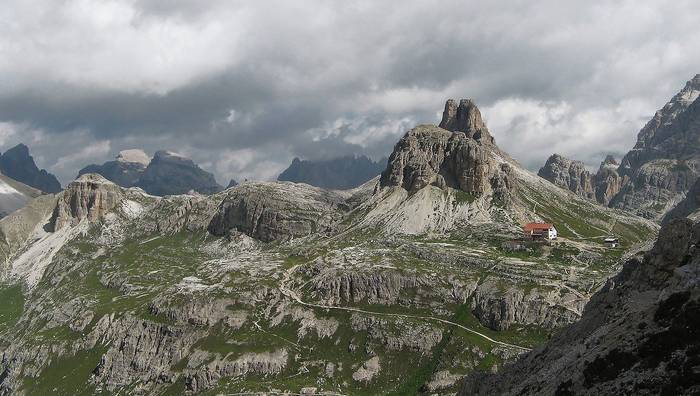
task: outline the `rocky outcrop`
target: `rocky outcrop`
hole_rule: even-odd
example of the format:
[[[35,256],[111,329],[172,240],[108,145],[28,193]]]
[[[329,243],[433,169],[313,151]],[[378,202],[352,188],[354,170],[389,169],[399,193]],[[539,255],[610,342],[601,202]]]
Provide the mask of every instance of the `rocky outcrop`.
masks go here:
[[[111,341],[108,350],[103,354],[99,363],[93,373],[96,382],[105,384],[108,390],[113,390],[137,382],[154,384],[171,383],[178,377],[170,368],[187,356],[190,349],[202,334],[197,332],[187,331],[181,328],[140,320],[130,315],[126,315],[122,318],[116,318],[112,315],[103,317],[96,325],[95,334],[102,334],[101,339]]]
[[[99,174],[118,185],[124,187],[131,187],[137,185],[141,176],[144,172],[150,161],[150,159],[144,151],[136,149],[126,150],[120,152],[115,161],[110,161],[100,165],[89,165],[79,171],[79,176],[89,173],[94,173]]]
[[[608,155],[601,164],[598,171],[594,177],[594,183],[595,199],[600,203],[607,206],[614,197],[618,194],[622,187],[623,179],[617,171],[619,165],[615,158],[610,155]]]
[[[391,156],[387,167],[381,176],[380,183],[381,187],[398,186],[414,193],[431,184],[440,188],[451,187],[478,196],[508,189],[511,187],[506,169],[494,160],[491,153],[498,148],[490,144],[481,143],[485,134],[479,139],[472,138],[463,132],[453,132],[430,125],[421,125],[411,130],[397,143]],[[479,136],[475,131],[473,136]]]
[[[580,314],[586,299],[565,291],[556,289],[546,292],[536,289],[526,291],[516,285],[504,286],[502,281],[495,278],[488,278],[478,286],[471,296],[471,304],[472,312],[482,324],[492,329],[500,331],[507,330],[514,325],[534,325],[546,328],[558,328],[572,323],[580,318]]]
[[[314,233],[324,234],[331,231],[342,216],[347,207],[342,196],[303,184],[285,183],[248,183],[230,190],[220,205],[216,214],[210,223],[208,229],[213,235],[224,236],[233,231],[241,232],[262,241],[285,240],[310,235]]]
[[[691,218],[692,220],[696,220],[700,219],[700,179],[698,179],[692,188],[688,192],[683,200],[679,204],[666,214],[662,220],[662,224],[666,224],[675,219],[687,217]]]
[[[223,378],[228,378],[254,374],[259,375],[273,375],[278,374],[286,368],[289,355],[286,349],[281,349],[273,352],[251,353],[246,353],[234,360],[218,358],[199,369],[190,371],[185,377],[185,386],[188,391],[196,393],[212,388],[217,385],[218,381]]]
[[[619,165],[613,156],[609,155],[601,162],[598,172],[594,174],[590,173],[582,162],[568,159],[558,154],[553,154],[539,171],[537,175],[562,188],[569,190],[582,197],[589,199],[593,199],[602,204],[607,206],[608,204],[622,188],[623,178],[618,174],[617,169]]]
[[[377,317],[353,313],[351,317],[351,327],[354,332],[358,334],[367,334],[368,337],[378,342],[386,348],[395,351],[409,351],[416,352],[423,356],[430,354],[433,348],[442,340],[443,334],[442,330],[431,325],[420,323],[391,321]]]
[[[185,194],[192,191],[204,194],[212,194],[223,190],[223,187],[218,184],[212,174],[203,170],[190,159],[169,151],[157,151],[144,171],[136,185],[150,194],[159,196]]]
[[[360,382],[369,382],[379,373],[381,369],[380,360],[378,356],[374,356],[367,361],[363,363],[361,367],[352,374],[353,380]]]
[[[226,188],[227,189],[235,187],[239,185],[239,184],[235,179],[231,179],[228,184]]]
[[[582,162],[568,159],[558,154],[553,154],[546,162],[544,166],[539,170],[538,175],[558,186],[571,191],[580,196],[590,199],[595,198],[595,193],[593,183],[593,177]]]
[[[506,367],[496,375],[475,374],[467,377],[460,395],[613,394],[696,394],[700,392],[700,377],[697,373],[700,344],[700,289],[697,282],[700,269],[700,226],[687,219],[679,219],[671,222],[660,231],[659,238],[651,251],[628,261],[620,274],[610,280],[588,303],[581,320],[557,334],[547,343],[529,353],[513,364]]]
[[[454,99],[450,99],[446,102],[439,128],[454,132],[463,132],[469,138],[488,144],[494,143],[494,139],[490,134],[483,120],[479,109],[471,99],[461,99],[458,106]]]
[[[95,222],[101,218],[120,203],[123,198],[123,193],[121,188],[99,175],[93,174],[86,174],[69,184],[58,200],[50,222],[52,230],[55,232],[68,225],[75,224],[85,219],[91,222]]]
[[[431,284],[430,280],[415,274],[405,274],[395,271],[367,272],[342,272],[338,273],[319,267],[309,270],[313,272],[324,271],[313,275],[315,275],[311,282],[313,291],[323,303],[332,305],[348,303],[359,303],[391,305],[397,303],[401,296],[402,291],[412,288],[427,287]]]
[[[42,169],[40,170],[36,165],[33,158],[29,153],[28,147],[23,144],[20,144],[10,149],[0,156],[0,172],[5,175],[17,181],[40,190],[47,193],[56,193],[61,191],[61,185],[55,176]]]
[[[386,158],[380,160],[376,162],[365,156],[346,156],[337,158],[325,160],[301,160],[298,158],[294,158],[290,166],[281,173],[278,177],[278,181],[288,181],[308,184],[319,187],[333,189],[350,189],[359,186],[380,174],[386,165]]]
[[[687,83],[685,87],[662,108],[654,116],[640,131],[636,145],[623,159],[617,173],[624,179],[622,189],[610,202],[611,206],[631,211],[648,218],[658,219],[675,205],[692,186],[699,175],[700,155],[700,78],[700,73]]]

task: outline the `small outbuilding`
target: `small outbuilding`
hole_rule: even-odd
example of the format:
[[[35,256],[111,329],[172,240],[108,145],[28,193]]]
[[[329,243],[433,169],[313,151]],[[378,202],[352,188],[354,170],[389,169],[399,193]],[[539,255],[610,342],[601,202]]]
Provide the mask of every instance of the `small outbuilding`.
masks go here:
[[[533,240],[556,240],[558,236],[558,233],[553,223],[529,223],[523,226],[523,230],[524,236]]]
[[[620,242],[618,238],[612,237],[608,237],[604,239],[604,243],[606,246],[611,248],[615,248],[620,246]]]

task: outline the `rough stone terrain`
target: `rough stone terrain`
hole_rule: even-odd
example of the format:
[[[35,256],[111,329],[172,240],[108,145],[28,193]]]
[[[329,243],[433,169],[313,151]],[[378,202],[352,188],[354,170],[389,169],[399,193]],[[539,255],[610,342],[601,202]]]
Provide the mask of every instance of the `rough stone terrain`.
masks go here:
[[[652,250],[629,260],[620,274],[609,280],[604,288],[594,295],[586,307],[581,320],[565,329],[544,345],[535,349],[496,375],[475,374],[468,377],[460,394],[473,395],[609,394],[697,394],[700,390],[700,377],[696,374],[700,363],[700,290],[698,283],[700,272],[700,226],[687,219],[679,219],[665,226]]]

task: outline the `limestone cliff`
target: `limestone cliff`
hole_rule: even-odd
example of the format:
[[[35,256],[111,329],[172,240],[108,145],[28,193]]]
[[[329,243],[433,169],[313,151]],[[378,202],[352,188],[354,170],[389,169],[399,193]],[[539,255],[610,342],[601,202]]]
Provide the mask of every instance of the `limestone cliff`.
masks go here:
[[[284,183],[246,183],[229,190],[208,228],[212,234],[220,236],[227,235],[232,231],[242,232],[254,238],[267,242],[275,240],[284,240],[316,233],[324,233],[331,230],[335,222],[340,220],[345,203],[342,197],[333,193],[302,184]]]
[[[86,174],[69,184],[58,200],[50,223],[53,231],[57,231],[66,226],[66,225],[75,224],[85,219],[91,222],[98,220],[108,212],[119,204],[122,197],[122,190],[118,186],[99,175],[95,174]]]
[[[640,131],[636,145],[623,159],[618,172],[624,179],[621,191],[610,202],[611,206],[628,210],[649,218],[658,219],[675,205],[691,187],[698,177],[700,161],[700,96],[700,73],[687,83],[685,87],[662,108],[654,116]]]

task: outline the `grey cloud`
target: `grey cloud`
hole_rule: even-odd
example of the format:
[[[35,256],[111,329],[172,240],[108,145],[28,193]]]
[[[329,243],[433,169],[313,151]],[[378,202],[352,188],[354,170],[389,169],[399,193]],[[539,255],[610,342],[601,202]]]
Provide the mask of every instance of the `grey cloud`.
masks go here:
[[[591,2],[574,5],[560,1],[484,3],[406,1],[388,2],[263,1],[259,2],[194,0],[92,3],[74,0],[58,3],[46,0],[32,5],[13,0],[0,11],[0,17],[17,23],[0,28],[0,55],[9,60],[0,66],[0,122],[42,133],[40,141],[27,142],[37,158],[66,182],[76,175],[82,161],[103,162],[125,148],[141,147],[150,152],[163,148],[181,151],[214,172],[222,184],[232,177],[272,177],[295,156],[320,159],[349,153],[383,157],[412,123],[434,123],[447,97],[472,97],[479,103],[498,142],[525,165],[535,170],[555,150],[596,165],[608,151],[620,155],[632,146],[637,129],[697,71],[700,9],[694,2]],[[2,142],[2,148],[24,138],[19,131]]]

